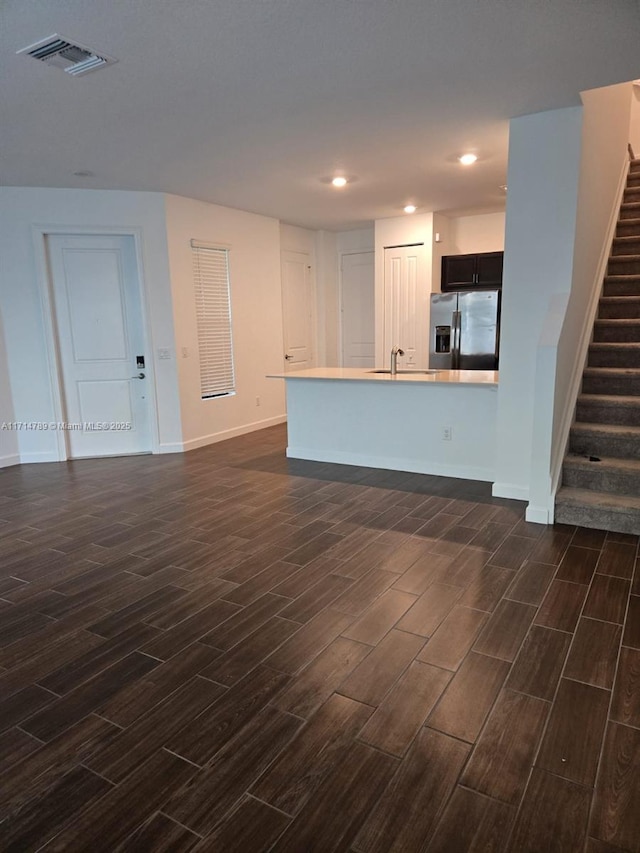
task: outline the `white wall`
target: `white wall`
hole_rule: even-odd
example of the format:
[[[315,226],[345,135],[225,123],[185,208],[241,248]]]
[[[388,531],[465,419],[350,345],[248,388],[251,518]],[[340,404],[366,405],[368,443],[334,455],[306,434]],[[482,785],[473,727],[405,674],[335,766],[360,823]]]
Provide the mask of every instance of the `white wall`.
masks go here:
[[[560,471],[570,424],[572,419],[609,252],[628,164],[629,119],[632,102],[632,86],[628,83],[582,93],[583,111],[577,219],[570,295],[552,298],[545,336],[541,343],[550,353],[540,353],[536,379],[537,387],[534,409],[537,420],[533,440],[530,482],[530,507],[527,514],[533,520],[550,520],[549,513],[553,511],[553,495]]]
[[[521,117],[510,121],[510,134],[502,311],[501,350],[497,429],[497,456],[495,494],[528,500],[533,430],[536,353],[551,295],[571,288],[580,167],[579,162],[582,128],[582,107],[575,107]]]
[[[285,402],[281,383],[265,380],[266,373],[280,372],[283,368],[283,341],[280,272],[280,225],[275,219],[168,194],[165,199],[169,264],[173,304],[176,345],[179,354],[187,346],[189,356],[178,360],[183,439],[186,450],[276,423],[284,420]],[[233,396],[202,400],[200,395],[199,370],[191,245],[191,238],[230,246],[230,275],[236,387],[237,393]]]
[[[371,227],[342,232],[337,233],[337,249],[340,254],[373,251],[375,248],[375,229],[373,225]]]
[[[175,359],[159,360],[155,357],[158,348],[168,348],[174,354],[171,295],[168,274],[166,236],[163,195],[156,193],[28,188],[1,188],[0,193],[0,254],[3,264],[3,274],[0,278],[0,306],[4,319],[9,374],[13,393],[14,415],[17,420],[43,422],[56,421],[45,341],[45,328],[38,282],[42,274],[37,258],[42,257],[43,241],[35,235],[38,228],[63,230],[68,233],[112,231],[110,233],[138,232],[148,327],[151,331],[150,346],[153,350],[152,368],[158,408],[158,434],[155,438],[157,451],[173,451],[181,446],[181,425]],[[22,462],[51,461],[59,458],[55,433],[30,430],[17,434]]]
[[[432,292],[434,213],[424,213],[384,219],[375,221],[375,306],[376,328],[375,332],[376,348],[376,365],[386,364],[389,354],[383,352],[384,329],[384,285],[385,247],[392,246],[424,243],[423,255],[425,287],[428,292]],[[428,315],[425,319],[426,328],[428,328]]]
[[[441,213],[433,213],[433,242],[431,292],[436,293],[441,291],[441,264],[443,255],[452,254],[456,252],[455,248],[452,244],[453,220]],[[439,239],[436,243],[436,234]]]
[[[339,277],[337,243],[337,234],[323,230],[316,232],[316,262],[317,276],[316,280],[317,310],[317,366],[338,366],[340,357],[339,350],[340,343],[339,332]]]
[[[14,411],[8,370],[7,357],[4,336],[2,317],[0,315],[0,468],[19,463],[17,432],[9,429],[3,428],[3,424],[14,422]]]
[[[505,234],[505,211],[493,213],[464,216],[451,219],[451,228],[450,243],[452,247],[450,254],[462,254],[500,251],[504,250]]]
[[[280,233],[280,245],[281,251],[286,251],[301,252],[309,254],[313,264],[315,260],[316,240],[316,232],[312,230],[296,226],[280,223],[279,229]]]

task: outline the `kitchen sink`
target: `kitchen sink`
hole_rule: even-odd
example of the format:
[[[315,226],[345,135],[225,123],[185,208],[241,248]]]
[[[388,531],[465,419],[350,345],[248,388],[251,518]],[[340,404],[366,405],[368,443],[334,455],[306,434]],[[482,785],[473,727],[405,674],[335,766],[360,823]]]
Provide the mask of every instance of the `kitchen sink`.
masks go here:
[[[429,375],[438,373],[443,371],[432,369],[399,369],[395,372],[398,374],[409,375],[413,374],[420,375]],[[389,374],[391,373],[390,369],[376,369],[368,371],[369,373],[378,374]]]

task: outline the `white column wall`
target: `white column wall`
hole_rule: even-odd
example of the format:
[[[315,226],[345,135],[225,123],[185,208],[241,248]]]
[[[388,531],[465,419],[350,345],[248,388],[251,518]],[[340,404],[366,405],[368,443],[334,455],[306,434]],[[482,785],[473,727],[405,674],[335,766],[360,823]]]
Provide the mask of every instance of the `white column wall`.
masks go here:
[[[502,312],[501,349],[497,428],[497,454],[495,495],[528,500],[533,430],[536,352],[551,295],[569,291],[571,286],[579,184],[582,123],[582,106],[520,117],[511,121],[510,135]]]

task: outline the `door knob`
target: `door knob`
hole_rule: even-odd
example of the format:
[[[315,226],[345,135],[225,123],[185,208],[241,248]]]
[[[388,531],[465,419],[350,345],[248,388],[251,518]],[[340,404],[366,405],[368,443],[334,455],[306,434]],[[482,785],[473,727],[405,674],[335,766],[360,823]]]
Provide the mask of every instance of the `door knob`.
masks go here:
[[[292,355],[286,354],[284,356],[286,360],[290,360],[294,357]]]
[[[145,378],[145,374],[142,372],[140,372],[140,373],[136,375],[131,377],[133,379],[143,379]]]

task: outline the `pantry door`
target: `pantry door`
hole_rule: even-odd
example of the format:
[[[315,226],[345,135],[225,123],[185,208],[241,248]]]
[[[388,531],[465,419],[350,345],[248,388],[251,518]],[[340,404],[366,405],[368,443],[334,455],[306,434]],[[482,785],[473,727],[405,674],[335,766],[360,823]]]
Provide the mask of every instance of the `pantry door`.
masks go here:
[[[131,236],[82,235],[47,235],[47,246],[60,375],[62,380],[62,407],[68,456],[72,458],[120,455],[150,452],[148,355],[145,351],[141,301],[134,240]]]
[[[375,367],[375,293],[374,270],[374,251],[344,254],[341,261],[341,315],[342,337],[342,367]]]
[[[313,293],[310,256],[304,252],[282,251],[281,261],[284,347],[285,370],[292,371],[314,367],[313,342],[313,323],[314,319],[313,302]]]
[[[397,363],[405,367],[424,369],[428,368],[428,352],[427,348],[429,315],[429,294],[427,290],[428,285],[424,245],[384,248],[384,313],[383,358],[387,364],[392,347],[398,346],[406,353]]]

